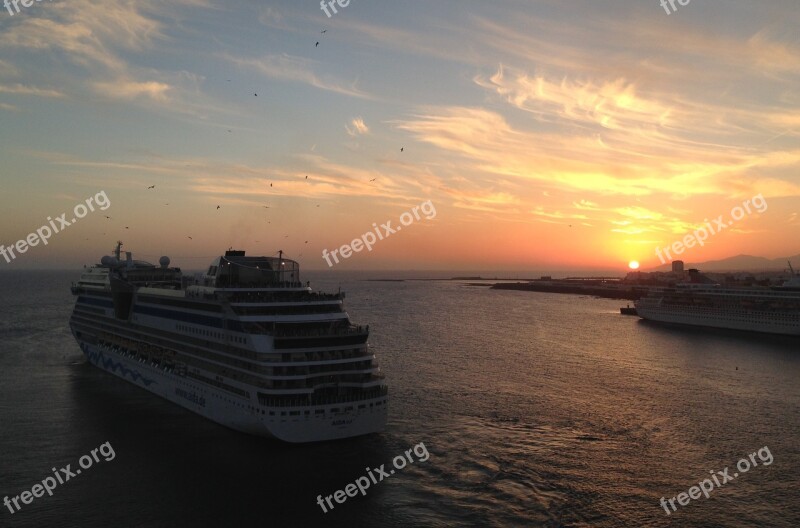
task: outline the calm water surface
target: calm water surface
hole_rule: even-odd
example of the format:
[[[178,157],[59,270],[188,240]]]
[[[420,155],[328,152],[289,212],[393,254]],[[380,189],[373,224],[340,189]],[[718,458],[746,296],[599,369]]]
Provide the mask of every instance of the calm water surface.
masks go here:
[[[392,274],[306,275],[314,288],[347,290],[346,306],[354,322],[371,325],[371,343],[390,384],[390,420],[383,435],[309,446],[286,445],[229,431],[86,364],[67,327],[73,300],[68,289],[75,272],[0,272],[0,496],[16,496],[69,463],[74,471],[81,456],[109,441],[117,457],[97,464],[15,514],[0,509],[0,527],[154,527],[249,526],[402,527],[486,526],[709,527],[794,527],[800,525],[800,353],[797,340],[658,327],[618,314],[619,301],[564,295],[490,290],[453,281],[368,282],[358,279]],[[414,463],[326,514],[316,503],[316,495],[330,495],[365,474],[422,441],[429,451],[429,461]],[[721,471],[766,445],[775,461],[757,467],[668,516],[658,501],[684,492],[714,471]]]

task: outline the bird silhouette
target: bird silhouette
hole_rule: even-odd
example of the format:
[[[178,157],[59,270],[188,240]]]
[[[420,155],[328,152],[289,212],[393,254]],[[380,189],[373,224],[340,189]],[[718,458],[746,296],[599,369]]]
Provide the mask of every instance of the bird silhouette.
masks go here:
[[[155,187],[155,185],[152,185],[147,188],[148,189],[154,189]]]
[[[273,187],[273,185],[274,184],[270,183],[270,187]]]
[[[307,176],[306,174],[305,179],[308,179],[308,175]]]
[[[112,217],[106,215],[105,218],[108,219],[112,219]]]
[[[128,225],[127,227],[126,225],[125,229],[129,229]]]
[[[327,32],[327,29],[323,30],[322,29],[321,34],[323,34]]]
[[[401,147],[400,151],[403,152],[404,151],[404,147]]]
[[[218,211],[220,208],[220,207],[218,204],[216,208]]]
[[[319,42],[317,41],[315,45],[315,47],[318,47],[319,46]]]
[[[193,238],[191,236],[187,236],[188,239],[193,240]]]
[[[259,95],[256,93],[253,95],[256,97]]]
[[[262,206],[265,208],[271,208],[268,206]]]
[[[376,181],[377,178],[374,178],[369,181],[372,182]]]

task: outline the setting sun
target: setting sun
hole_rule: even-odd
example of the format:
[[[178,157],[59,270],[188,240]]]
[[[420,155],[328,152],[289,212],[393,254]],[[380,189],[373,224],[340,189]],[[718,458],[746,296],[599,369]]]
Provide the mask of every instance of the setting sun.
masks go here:
[[[635,270],[639,268],[640,266],[639,262],[637,261],[630,261],[629,264],[629,268]]]

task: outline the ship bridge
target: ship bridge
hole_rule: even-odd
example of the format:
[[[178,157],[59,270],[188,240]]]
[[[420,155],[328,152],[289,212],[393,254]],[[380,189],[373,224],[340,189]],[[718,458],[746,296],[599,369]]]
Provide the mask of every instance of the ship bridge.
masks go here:
[[[299,272],[299,263],[293,260],[282,258],[282,251],[278,257],[260,256],[246,256],[245,251],[230,250],[223,256],[216,258],[211,264],[204,277],[204,285],[221,288],[264,288],[287,287],[302,287]]]

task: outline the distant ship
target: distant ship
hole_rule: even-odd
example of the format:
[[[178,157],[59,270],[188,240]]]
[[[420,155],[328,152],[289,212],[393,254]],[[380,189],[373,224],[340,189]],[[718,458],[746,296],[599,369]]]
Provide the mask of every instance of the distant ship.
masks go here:
[[[229,251],[214,260],[203,276],[193,280],[183,276],[179,268],[169,267],[170,259],[162,256],[159,266],[135,260],[126,252],[126,260],[120,260],[121,241],[112,256],[103,257],[100,264],[86,270],[71,289],[77,300],[70,321],[71,331],[90,363],[114,375],[218,423],[238,431],[295,443],[334,440],[382,431],[387,420],[388,388],[367,342],[370,327],[352,325],[343,305],[344,293],[320,294],[300,282],[299,263],[282,257],[247,257],[244,251]]]
[[[749,331],[756,332],[800,336],[800,278],[790,266],[791,278],[781,286],[770,288],[723,288],[716,284],[680,284],[675,287],[656,290],[634,303],[638,315],[644,319],[664,323]]]

